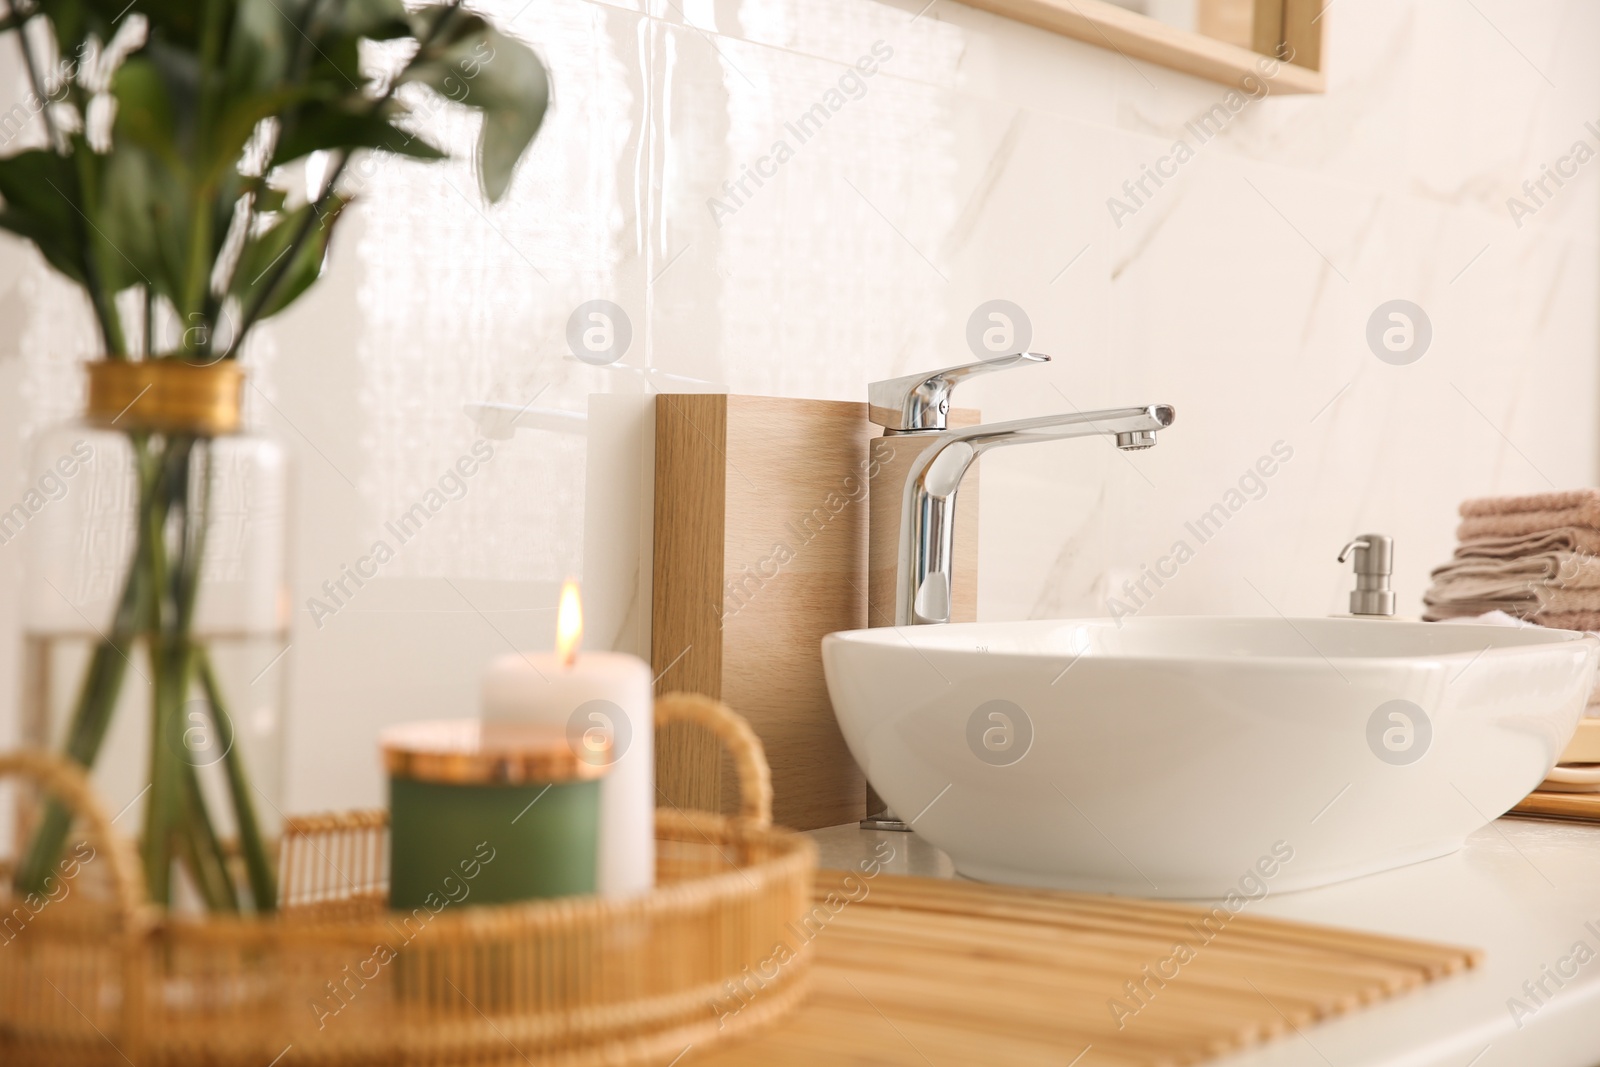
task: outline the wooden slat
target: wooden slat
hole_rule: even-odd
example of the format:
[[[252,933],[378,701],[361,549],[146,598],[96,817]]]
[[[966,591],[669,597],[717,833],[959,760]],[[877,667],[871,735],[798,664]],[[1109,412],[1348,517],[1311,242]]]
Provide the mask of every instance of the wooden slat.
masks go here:
[[[1234,915],[1205,943],[1191,929],[1212,910],[1192,905],[882,875],[872,878],[826,870],[818,874],[816,900],[852,898],[813,935],[818,954],[812,996],[794,1016],[754,1039],[705,1056],[685,1056],[685,1062],[720,1067],[754,1063],[769,1067],[835,1062],[882,1067],[926,1067],[927,1063],[1126,1067],[1196,1063],[1286,1034],[1471,967],[1482,958],[1473,950],[1253,916]],[[1146,969],[1170,958],[1178,940],[1192,946],[1195,955],[1162,983],[1144,978]],[[1144,1004],[1129,999],[1127,982],[1148,982]],[[1117,1018],[1109,1008],[1113,997],[1137,1012]]]
[[[1600,793],[1570,793],[1547,791],[1535,791],[1513,808],[1511,814],[1533,815],[1594,822],[1600,822]]]
[[[722,632],[718,615],[723,575],[723,534],[726,503],[724,470],[727,441],[727,396],[663,394],[657,398],[651,657],[659,693],[680,690],[722,699]],[[720,810],[721,789],[719,751],[715,738],[692,727],[674,726],[661,730],[656,747],[656,779],[661,807],[714,811]]]
[[[1284,24],[1283,29],[1286,54],[1293,57],[1295,65],[1314,71],[1320,71],[1322,64],[1323,13],[1326,7],[1325,0],[1284,0]]]
[[[868,531],[867,479],[870,426],[865,403],[731,395],[728,399],[727,504],[721,588],[738,586],[738,594],[724,601],[722,697],[745,717],[764,743],[774,788],[773,817],[778,824],[804,830],[859,820],[865,813],[865,780],[847,747],[832,709],[821,662],[821,640],[829,632],[865,628]]]
[[[1204,36],[1246,48],[1251,48],[1254,42],[1254,31],[1257,20],[1256,9],[1262,0],[1197,0],[1196,31]]]
[[[1276,56],[1282,54],[1284,11],[1285,0],[1253,0],[1252,36],[1251,49],[1257,53]]]

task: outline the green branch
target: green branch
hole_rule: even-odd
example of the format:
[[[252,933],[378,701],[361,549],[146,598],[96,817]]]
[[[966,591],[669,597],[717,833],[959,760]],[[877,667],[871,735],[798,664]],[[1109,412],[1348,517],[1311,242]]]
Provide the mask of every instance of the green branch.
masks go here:
[[[271,851],[262,834],[256,813],[249,773],[236,743],[236,727],[229,712],[206,650],[197,646],[196,651],[199,681],[211,713],[213,728],[220,742],[225,745],[224,765],[235,816],[240,849],[245,863],[255,909],[260,913],[271,913],[277,908],[277,877]]]

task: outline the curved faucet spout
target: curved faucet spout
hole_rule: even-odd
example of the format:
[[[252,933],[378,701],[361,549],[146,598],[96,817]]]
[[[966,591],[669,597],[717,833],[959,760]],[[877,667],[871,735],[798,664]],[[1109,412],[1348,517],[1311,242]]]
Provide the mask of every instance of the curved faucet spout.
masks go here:
[[[939,624],[950,620],[955,502],[959,488],[972,463],[987,450],[1011,445],[1098,435],[1112,436],[1121,448],[1132,450],[1154,446],[1156,432],[1172,425],[1176,411],[1166,404],[1086,412],[1075,412],[944,431],[928,435],[926,446],[912,463],[905,483],[897,574],[896,625]]]

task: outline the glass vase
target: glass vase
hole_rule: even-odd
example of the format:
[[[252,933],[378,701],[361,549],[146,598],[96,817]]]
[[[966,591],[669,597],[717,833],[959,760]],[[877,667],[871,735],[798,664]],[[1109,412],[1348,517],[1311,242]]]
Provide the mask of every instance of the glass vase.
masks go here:
[[[33,442],[24,501],[0,518],[0,537],[26,539],[21,710],[26,743],[59,753],[89,769],[96,791],[122,833],[139,839],[148,897],[161,906],[197,905],[212,911],[271,911],[277,901],[271,844],[281,824],[288,625],[285,456],[275,441],[239,430],[238,410],[243,375],[232,362],[197,368],[174,359],[92,364],[85,418],[44,431]],[[39,892],[66,843],[70,819],[51,803],[36,799],[21,810],[18,888]]]

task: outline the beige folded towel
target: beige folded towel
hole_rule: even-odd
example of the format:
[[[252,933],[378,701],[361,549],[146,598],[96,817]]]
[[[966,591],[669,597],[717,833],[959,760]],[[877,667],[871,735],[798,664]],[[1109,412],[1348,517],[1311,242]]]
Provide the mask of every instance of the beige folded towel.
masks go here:
[[[1456,619],[1471,619],[1490,612],[1500,612],[1523,621],[1529,620],[1538,610],[1537,604],[1501,599],[1487,599],[1435,600],[1425,595],[1422,620],[1426,622],[1439,622]]]
[[[1538,612],[1600,611],[1600,557],[1573,553],[1551,553],[1520,559],[1457,558],[1431,572],[1433,581],[1423,598],[1427,609],[1441,617],[1457,617],[1499,610],[1520,618]]]
[[[1500,591],[1531,590],[1543,587],[1566,589],[1600,589],[1600,556],[1574,553],[1549,553],[1543,555],[1503,560],[1459,556],[1435,569],[1430,575],[1436,588],[1448,585],[1459,588],[1467,595],[1493,594]]]
[[[1531,512],[1586,511],[1595,516],[1600,516],[1600,489],[1585,488],[1573,490],[1505,497],[1476,498],[1460,504],[1459,513],[1463,518],[1526,513]],[[1594,520],[1590,519],[1573,525],[1592,525]]]
[[[1528,616],[1529,620],[1543,626],[1572,630],[1600,630],[1600,611],[1572,611],[1568,612],[1541,612]]]
[[[1470,601],[1448,602],[1429,605],[1422,617],[1425,621],[1438,622],[1453,619],[1470,619],[1490,611],[1501,611],[1508,615],[1536,625],[1559,629],[1600,632],[1600,597],[1587,596],[1581,600],[1568,602],[1558,610],[1535,608],[1518,612],[1508,611],[1501,605],[1477,612]],[[1591,703],[1600,704],[1600,690],[1596,691]],[[1593,605],[1589,607],[1577,607],[1578,603]]]
[[[1432,572],[1432,583],[1424,598],[1424,619],[1437,620],[1474,616],[1494,611],[1558,628],[1600,629],[1600,487],[1558,492],[1467,500],[1460,507],[1459,544],[1451,560]]]
[[[1577,527],[1562,527],[1532,534],[1506,537],[1486,537],[1463,540],[1455,550],[1454,559],[1510,559],[1560,552],[1600,555],[1600,530]]]
[[[1463,519],[1457,530],[1460,541],[1478,538],[1526,536],[1569,527],[1600,529],[1600,489],[1575,490],[1512,497],[1480,498],[1464,502],[1458,510]]]
[[[1592,529],[1600,528],[1600,503],[1571,509],[1517,512],[1464,518],[1457,528],[1458,539],[1462,541],[1483,538],[1508,537],[1522,537],[1543,533],[1557,528],[1574,527]]]
[[[1600,590],[1586,589],[1544,588],[1539,591],[1540,601],[1539,609],[1541,614],[1564,613],[1592,613],[1600,618]]]

